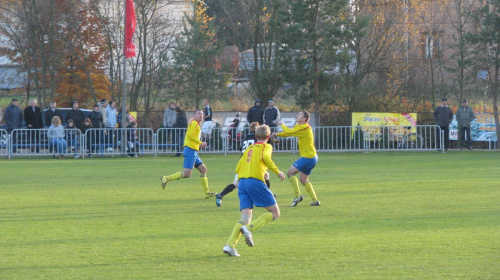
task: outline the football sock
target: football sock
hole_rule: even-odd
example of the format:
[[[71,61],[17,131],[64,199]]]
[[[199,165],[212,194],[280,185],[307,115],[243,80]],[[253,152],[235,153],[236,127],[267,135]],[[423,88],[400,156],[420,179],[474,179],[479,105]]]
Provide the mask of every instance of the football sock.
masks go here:
[[[245,225],[244,222],[240,221],[234,226],[233,231],[227,243],[226,244],[233,248],[235,248],[241,236],[241,234],[240,230],[243,225]]]
[[[209,190],[208,183],[208,177],[207,179],[206,174],[201,174],[200,177],[201,184],[203,188],[204,193],[206,194],[210,192]]]
[[[229,184],[231,185],[226,186],[222,192],[220,194],[221,198],[222,197],[229,193],[233,191],[236,187],[234,184]]]
[[[318,200],[315,193],[314,189],[311,183],[309,182],[307,182],[307,183],[303,185],[309,194],[312,200],[312,202],[316,202]]]
[[[171,175],[167,176],[167,181],[169,181],[178,180],[183,178],[183,174],[182,172],[179,172],[175,173]]]
[[[290,177],[289,178],[290,184],[295,195],[295,198],[299,198],[300,197],[300,193],[299,184],[298,180],[296,176],[292,176]]]
[[[251,223],[249,227],[248,227],[251,232],[252,230],[252,232],[259,229],[265,225],[266,224],[273,221],[274,219],[273,215],[271,212],[267,212],[258,217],[255,221]]]
[[[268,188],[269,188],[269,190],[271,185],[269,180],[265,180],[265,182]]]

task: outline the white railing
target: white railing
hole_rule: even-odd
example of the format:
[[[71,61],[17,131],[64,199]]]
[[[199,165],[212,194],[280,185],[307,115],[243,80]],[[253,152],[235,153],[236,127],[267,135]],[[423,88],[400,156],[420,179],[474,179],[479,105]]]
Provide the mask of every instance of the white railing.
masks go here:
[[[394,151],[417,151],[444,150],[440,144],[444,136],[439,126],[431,125],[426,126],[372,126],[368,127],[356,126],[314,127],[315,139],[315,145],[318,151]]]
[[[9,147],[8,142],[9,144],[9,134],[6,130],[0,129],[0,156],[8,156]]]
[[[97,129],[90,129],[85,132],[83,141],[85,149],[81,156],[86,157],[113,155],[126,155],[130,157],[136,157],[148,154],[156,155],[156,138],[152,129],[146,128],[118,128],[114,129],[108,128],[101,128]]]
[[[9,134],[4,130],[0,130],[0,156],[6,155],[10,158],[14,156],[58,156],[63,147],[62,155],[78,157],[127,155],[132,157],[145,155],[170,154],[177,154],[182,152],[186,129],[176,128],[159,128],[156,133],[150,128],[123,128],[111,129],[103,128],[101,129],[88,129],[84,135],[77,129],[65,130],[66,134],[65,139],[66,145],[62,147],[58,144],[50,142],[47,136],[48,129],[17,129]],[[445,150],[442,145],[444,136],[441,130],[437,125],[411,127],[403,126],[382,126],[376,127],[342,126],[314,127],[315,147],[320,152],[373,151],[420,151]],[[218,128],[213,129],[210,140],[206,137],[200,140],[209,142],[209,146],[201,150],[200,153],[240,153],[240,146],[245,136],[249,133],[248,128]],[[273,143],[274,151],[279,152],[298,152],[297,138],[291,137],[287,138],[278,138],[279,143]]]

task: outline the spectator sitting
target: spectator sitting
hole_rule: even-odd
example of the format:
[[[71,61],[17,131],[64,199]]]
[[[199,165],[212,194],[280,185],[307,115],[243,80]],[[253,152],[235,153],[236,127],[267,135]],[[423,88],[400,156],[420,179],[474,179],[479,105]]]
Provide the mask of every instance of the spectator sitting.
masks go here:
[[[65,134],[64,129],[61,123],[61,119],[57,116],[56,116],[52,118],[52,123],[47,133],[47,136],[49,140],[49,145],[53,147],[56,147],[59,159],[63,159],[64,158],[64,154],[67,146],[67,143],[65,139],[64,140]]]
[[[93,128],[93,125],[90,119],[91,118],[85,118],[85,119],[80,129],[83,135],[85,135],[87,130]],[[85,138],[86,140],[86,151],[88,154],[89,158],[92,158],[91,149],[92,151],[92,145],[91,147],[92,142],[92,138],[90,134],[88,136],[87,134]]]
[[[74,156],[76,159],[80,157],[77,153],[78,145],[78,141],[77,126],[76,128],[75,123],[72,119],[68,119],[66,130],[66,135],[67,143],[70,148],[71,149],[67,152],[70,153],[75,152]]]
[[[136,127],[137,129],[137,124],[134,122],[129,122],[127,126],[127,148],[129,153],[128,154],[129,157],[138,157],[137,152],[139,148],[140,144],[138,140],[137,132]]]

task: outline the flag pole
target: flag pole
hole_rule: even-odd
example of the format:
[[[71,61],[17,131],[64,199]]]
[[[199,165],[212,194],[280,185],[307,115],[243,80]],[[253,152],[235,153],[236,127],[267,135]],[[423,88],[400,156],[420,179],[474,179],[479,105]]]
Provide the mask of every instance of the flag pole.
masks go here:
[[[122,139],[121,144],[121,151],[124,155],[126,151],[126,144],[127,142],[125,130],[126,124],[126,99],[127,95],[126,84],[127,73],[126,75],[127,51],[127,44],[126,40],[127,36],[127,17],[128,7],[127,0],[125,0],[124,23],[124,38],[123,57],[123,61],[122,84],[122,105],[121,116],[122,114],[121,125],[122,130],[121,139]]]

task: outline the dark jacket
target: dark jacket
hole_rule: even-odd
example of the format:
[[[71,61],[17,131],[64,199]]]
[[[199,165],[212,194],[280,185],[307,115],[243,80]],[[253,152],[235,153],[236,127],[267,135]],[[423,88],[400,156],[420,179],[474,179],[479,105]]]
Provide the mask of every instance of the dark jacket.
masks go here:
[[[63,122],[62,112],[58,109],[56,108],[54,112],[49,107],[49,109],[45,111],[45,124],[48,128],[49,127],[52,125],[52,121],[53,117],[58,116]]]
[[[264,114],[264,110],[259,106],[255,105],[249,109],[246,117],[249,124],[253,122],[258,122],[260,126],[261,125],[265,122],[263,120]]]
[[[10,132],[15,129],[19,129],[22,128],[23,122],[23,115],[22,111],[19,107],[12,104],[6,108],[4,112],[4,116],[6,123],[7,127],[7,131]]]
[[[101,112],[92,111],[88,116],[92,123],[92,127],[95,128],[102,128],[103,126],[103,117],[101,113]]]
[[[43,128],[43,123],[41,111],[40,107],[36,106],[34,112],[32,107],[30,106],[29,106],[25,108],[24,113],[24,119],[28,128],[34,129],[38,129]]]
[[[79,109],[75,110],[73,109],[69,111],[65,119],[66,123],[70,119],[74,120],[75,126],[77,128],[81,127],[85,118],[85,115],[83,111]]]
[[[280,113],[279,109],[275,106],[273,108],[269,107],[267,107],[264,111],[264,124],[268,125],[270,127],[276,127],[280,119]]]
[[[186,116],[185,111],[181,111],[177,113],[176,121],[175,126],[175,128],[187,128],[187,120]]]
[[[468,107],[469,106],[465,107],[462,106],[458,108],[456,115],[456,119],[458,124],[458,128],[466,127],[470,128],[471,126],[471,122],[476,118],[472,108]]]
[[[453,119],[453,113],[450,107],[446,106],[447,107],[439,106],[435,108],[434,113],[434,119],[436,124],[441,127],[449,127],[449,125]]]

